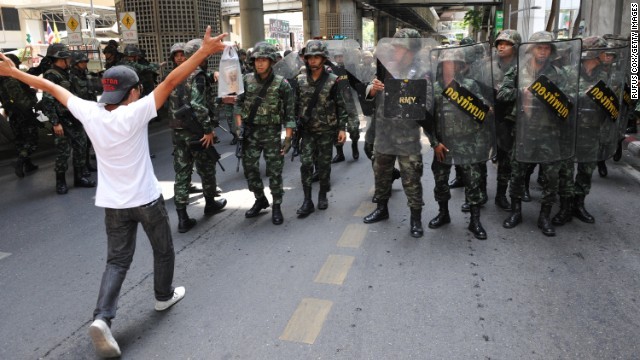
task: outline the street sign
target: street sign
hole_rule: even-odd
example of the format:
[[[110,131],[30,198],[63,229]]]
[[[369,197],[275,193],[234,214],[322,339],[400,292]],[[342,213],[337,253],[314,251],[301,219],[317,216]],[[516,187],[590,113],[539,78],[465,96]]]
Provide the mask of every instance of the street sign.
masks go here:
[[[80,17],[77,15],[65,15],[64,18],[67,30],[68,45],[77,46],[83,45],[82,33],[82,29],[80,21]]]
[[[503,30],[504,15],[503,11],[498,11],[500,10],[496,11],[495,31],[496,34],[502,30]]]
[[[270,37],[278,38],[287,37],[289,36],[289,22],[285,20],[269,19],[269,27]]]
[[[123,39],[123,43],[128,44],[137,44],[138,42],[137,26],[135,16],[135,12],[128,12],[124,13],[119,13],[119,23],[121,32]]]

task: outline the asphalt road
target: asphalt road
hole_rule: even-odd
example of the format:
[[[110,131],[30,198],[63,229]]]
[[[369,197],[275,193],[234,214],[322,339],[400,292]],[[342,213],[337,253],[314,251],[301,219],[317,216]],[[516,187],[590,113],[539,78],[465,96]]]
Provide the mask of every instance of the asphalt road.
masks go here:
[[[175,284],[186,286],[186,298],[163,314],[154,311],[151,249],[141,228],[136,255],[123,287],[112,329],[126,359],[636,359],[640,358],[640,239],[638,229],[639,172],[625,162],[609,162],[609,177],[594,176],[593,194],[587,198],[587,206],[596,219],[595,225],[584,224],[577,220],[557,229],[558,237],[544,237],[536,226],[540,194],[534,175],[532,183],[534,202],[523,204],[524,223],[510,231],[500,226],[507,213],[489,202],[482,210],[482,220],[490,239],[479,242],[466,229],[469,217],[458,210],[464,199],[463,189],[452,190],[452,223],[436,231],[425,227],[438,210],[432,196],[431,151],[425,152],[425,206],[423,217],[425,236],[419,240],[409,236],[409,212],[400,182],[395,182],[388,221],[364,226],[361,218],[375,207],[370,201],[373,184],[370,162],[364,157],[353,162],[348,145],[345,149],[348,161],[334,165],[328,211],[317,211],[305,219],[297,219],[294,212],[302,203],[298,161],[285,163],[284,225],[272,226],[270,212],[250,220],[242,216],[254,201],[241,172],[235,173],[235,158],[226,133],[219,148],[227,172],[218,171],[218,180],[229,203],[225,211],[208,218],[202,215],[204,204],[201,194],[193,195],[189,213],[199,221],[195,229],[179,235],[173,203],[173,173],[169,131],[155,125],[151,140],[156,175],[161,182],[173,226],[176,255]],[[102,209],[94,207],[94,190],[72,188],[65,197],[54,193],[53,157],[39,157],[40,171],[21,180],[11,174],[11,164],[5,161],[0,179],[0,359],[96,359],[87,333],[107,253]],[[490,199],[494,197],[495,167],[489,166]]]

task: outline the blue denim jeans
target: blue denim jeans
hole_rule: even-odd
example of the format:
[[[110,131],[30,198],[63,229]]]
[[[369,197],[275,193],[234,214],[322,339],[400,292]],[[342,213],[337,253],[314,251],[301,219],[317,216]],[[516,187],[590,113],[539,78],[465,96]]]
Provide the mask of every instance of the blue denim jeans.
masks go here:
[[[110,325],[116,313],[118,297],[124,280],[134,256],[138,223],[142,224],[143,228],[149,239],[153,250],[154,262],[154,290],[156,300],[165,301],[171,298],[174,290],[172,286],[175,256],[169,219],[165,206],[164,198],[161,196],[155,201],[139,207],[123,209],[105,208],[105,222],[108,241],[108,247],[107,264],[103,275],[96,307],[94,311],[94,319],[102,319]]]

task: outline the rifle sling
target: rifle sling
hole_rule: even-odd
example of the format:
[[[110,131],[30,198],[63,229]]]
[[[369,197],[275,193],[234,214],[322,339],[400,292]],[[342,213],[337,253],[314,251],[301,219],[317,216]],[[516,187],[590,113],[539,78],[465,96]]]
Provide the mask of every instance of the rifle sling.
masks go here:
[[[253,120],[256,114],[258,109],[262,102],[272,82],[275,77],[275,74],[271,73],[271,74],[264,85],[262,87],[250,109],[250,111],[247,119],[249,122]]]
[[[315,107],[317,103],[320,91],[322,90],[326,81],[329,76],[329,74],[325,72],[324,71],[316,87],[313,95],[310,102],[307,107],[305,111],[304,118],[308,120],[311,116],[312,111]]]

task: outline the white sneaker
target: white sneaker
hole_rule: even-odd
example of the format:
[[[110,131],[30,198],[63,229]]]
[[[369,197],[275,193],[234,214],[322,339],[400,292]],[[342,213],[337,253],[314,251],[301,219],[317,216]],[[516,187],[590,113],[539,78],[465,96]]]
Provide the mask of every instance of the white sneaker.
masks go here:
[[[166,310],[182,299],[185,295],[185,288],[181,286],[182,287],[176,287],[173,294],[172,298],[168,300],[164,301],[156,301],[155,308],[156,311],[162,311]]]
[[[101,357],[107,358],[118,357],[122,354],[116,341],[113,337],[110,328],[103,319],[97,319],[90,325],[89,334],[92,340],[96,353]]]

